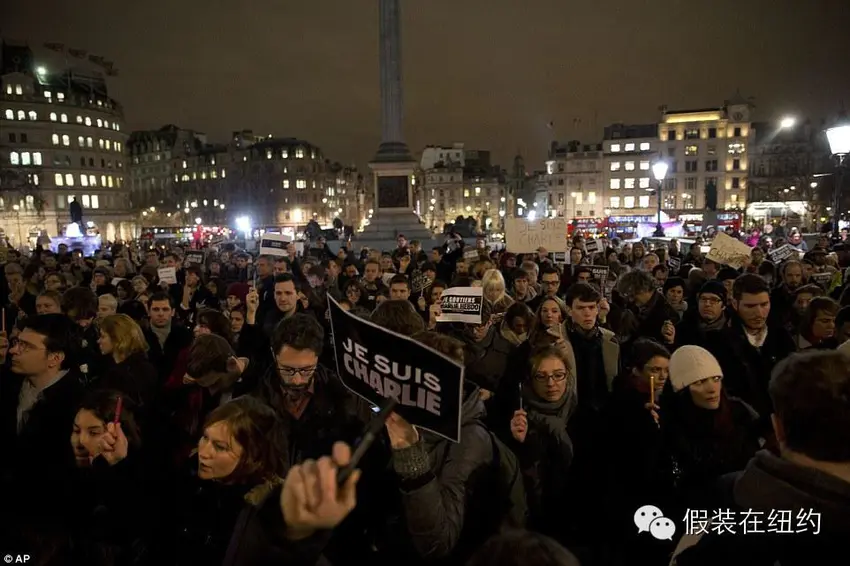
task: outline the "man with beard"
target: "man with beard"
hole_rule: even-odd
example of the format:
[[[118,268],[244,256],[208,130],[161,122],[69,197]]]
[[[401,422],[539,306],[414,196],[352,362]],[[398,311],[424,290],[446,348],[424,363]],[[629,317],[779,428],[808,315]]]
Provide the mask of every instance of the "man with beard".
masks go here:
[[[273,333],[271,342],[274,360],[270,369],[261,380],[257,395],[279,414],[287,441],[291,465],[309,459],[316,459],[329,452],[336,441],[353,443],[361,431],[369,410],[349,393],[334,374],[319,363],[324,344],[324,329],[314,317],[299,312],[280,321]]]
[[[788,324],[793,313],[793,307],[795,291],[804,284],[805,278],[802,263],[796,260],[788,260],[779,266],[780,278],[780,284],[771,293],[771,308],[770,318],[771,322],[783,327]]]

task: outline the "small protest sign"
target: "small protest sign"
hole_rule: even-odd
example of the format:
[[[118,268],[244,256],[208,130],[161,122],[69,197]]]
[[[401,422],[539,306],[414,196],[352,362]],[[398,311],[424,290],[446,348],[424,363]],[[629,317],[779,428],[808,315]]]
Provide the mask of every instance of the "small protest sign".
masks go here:
[[[200,251],[189,251],[185,252],[183,266],[193,265],[202,265],[204,262],[204,252]]]
[[[264,233],[260,240],[260,255],[283,256],[288,256],[287,247],[290,242],[290,237],[280,234]]]
[[[168,284],[177,284],[176,271],[175,267],[165,267],[157,269],[159,280],[160,282]]]
[[[479,249],[475,248],[466,248],[463,253],[463,257],[465,261],[473,263],[479,261],[480,257]]]
[[[834,274],[826,272],[824,273],[813,273],[810,277],[811,282],[820,286],[827,289],[830,285],[833,275]]]
[[[423,291],[427,288],[430,287],[433,282],[433,280],[422,272],[418,270],[415,270],[412,275],[410,279],[411,293],[418,293]]]
[[[712,242],[706,258],[721,265],[727,265],[736,269],[742,268],[746,260],[751,257],[751,248],[742,242],[720,232],[716,236]]]
[[[556,264],[567,264],[569,260],[569,256],[567,252],[553,252],[552,257],[553,255],[553,262]]]
[[[586,242],[585,246],[586,250],[585,250],[587,254],[601,253],[604,250],[600,241],[596,239],[591,239]]]
[[[669,257],[667,259],[667,265],[670,271],[676,274],[680,271],[681,267],[681,258]]]
[[[375,406],[381,406],[386,398],[395,398],[399,403],[395,411],[413,425],[428,430],[453,442],[459,442],[460,438],[464,367],[446,356],[410,338],[377,326],[346,311],[329,294],[328,299],[333,343],[338,375],[346,388]]]
[[[789,244],[786,244],[782,246],[769,252],[769,258],[774,264],[778,264],[786,259],[796,257],[796,249]]]
[[[506,243],[506,250],[513,253],[528,253],[536,251],[540,247],[553,250],[564,250],[566,245],[567,226],[565,218],[543,218],[532,220],[525,218],[508,218],[505,225]]]
[[[593,280],[597,282],[602,285],[607,281],[609,270],[609,266],[599,266],[593,265],[589,267],[592,272]]]
[[[482,324],[483,287],[453,287],[445,290],[442,295],[441,302],[441,314],[436,318],[436,322],[459,322],[473,324]]]

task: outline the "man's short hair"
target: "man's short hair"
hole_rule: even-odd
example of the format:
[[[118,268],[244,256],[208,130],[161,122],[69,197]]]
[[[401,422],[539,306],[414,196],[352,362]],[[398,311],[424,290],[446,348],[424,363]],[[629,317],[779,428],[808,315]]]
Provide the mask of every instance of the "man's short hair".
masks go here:
[[[425,329],[425,325],[422,317],[416,311],[410,301],[406,300],[387,300],[379,305],[374,311],[370,318],[371,322],[377,325],[402,335],[407,336],[411,336]]]
[[[313,316],[297,313],[280,321],[274,330],[272,337],[272,347],[275,355],[281,352],[284,346],[289,346],[296,350],[310,350],[320,357],[324,346],[324,331],[320,323]]]
[[[44,342],[47,353],[61,353],[65,356],[60,369],[68,369],[72,364],[72,360],[76,358],[78,348],[81,344],[76,325],[66,316],[61,314],[44,314],[28,317],[23,320],[22,330],[30,330],[45,337]]]
[[[621,276],[617,283],[617,289],[619,293],[625,297],[633,297],[639,293],[656,291],[657,283],[653,276],[645,271],[633,270]]]
[[[167,293],[159,291],[149,296],[147,304],[148,308],[150,309],[153,303],[156,302],[166,301],[173,310],[175,305],[171,296]]]
[[[403,284],[407,285],[408,289],[410,288],[410,284],[406,276],[402,274],[395,274],[390,280],[390,287],[395,284]]]
[[[785,438],[784,443],[789,449],[819,461],[850,464],[850,358],[840,351],[818,351],[793,354],[779,363],[774,369],[769,386],[769,392],[774,407],[775,417],[781,423]]]
[[[599,303],[602,297],[600,293],[591,285],[585,282],[577,282],[569,287],[566,294],[566,303],[568,307],[572,307],[573,302],[576,300],[588,303]]]
[[[738,277],[733,285],[733,298],[740,301],[744,294],[751,294],[770,293],[770,289],[766,281],[758,275],[750,273],[746,273]]]
[[[274,285],[281,283],[291,282],[297,287],[296,282],[295,284],[295,279],[292,273],[281,273],[283,274],[278,274],[274,276]]]

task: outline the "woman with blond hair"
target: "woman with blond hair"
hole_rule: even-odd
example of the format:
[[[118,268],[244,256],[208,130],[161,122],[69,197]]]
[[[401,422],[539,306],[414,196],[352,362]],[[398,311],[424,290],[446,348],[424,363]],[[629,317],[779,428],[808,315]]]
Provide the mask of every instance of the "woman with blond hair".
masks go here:
[[[502,273],[496,269],[489,269],[482,275],[482,285],[485,299],[490,303],[493,315],[497,315],[504,314],[507,310],[514,302],[512,298],[506,294],[506,284]]]
[[[99,334],[98,343],[101,353],[109,359],[101,377],[97,381],[97,387],[117,390],[125,394],[143,410],[149,408],[156,394],[158,378],[157,368],[147,359],[148,344],[141,328],[132,318],[124,314],[115,314],[104,317],[98,324]]]

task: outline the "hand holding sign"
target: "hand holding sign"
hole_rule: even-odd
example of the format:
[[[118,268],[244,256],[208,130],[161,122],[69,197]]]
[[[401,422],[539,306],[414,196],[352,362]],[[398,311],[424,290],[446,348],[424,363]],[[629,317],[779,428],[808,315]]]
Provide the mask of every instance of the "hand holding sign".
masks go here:
[[[522,409],[516,410],[510,424],[511,433],[514,439],[518,442],[523,443],[526,438],[528,428],[527,413]]]
[[[403,418],[396,413],[391,413],[387,420],[386,425],[392,448],[396,450],[407,448],[415,444],[419,441],[419,435],[415,428]]]

